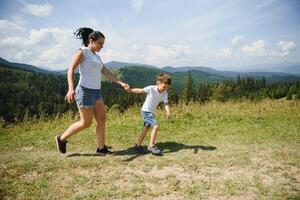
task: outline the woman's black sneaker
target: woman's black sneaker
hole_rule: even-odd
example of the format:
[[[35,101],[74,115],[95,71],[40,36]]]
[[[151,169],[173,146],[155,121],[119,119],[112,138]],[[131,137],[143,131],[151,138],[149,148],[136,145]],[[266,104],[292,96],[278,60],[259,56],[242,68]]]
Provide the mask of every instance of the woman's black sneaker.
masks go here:
[[[67,141],[63,141],[60,139],[60,135],[56,135],[58,136],[55,136],[56,146],[57,144],[57,149],[58,149],[60,153],[66,153],[66,145]]]
[[[111,154],[113,153],[108,149],[106,145],[103,145],[105,146],[101,149],[97,148],[96,153],[100,155],[104,155]]]

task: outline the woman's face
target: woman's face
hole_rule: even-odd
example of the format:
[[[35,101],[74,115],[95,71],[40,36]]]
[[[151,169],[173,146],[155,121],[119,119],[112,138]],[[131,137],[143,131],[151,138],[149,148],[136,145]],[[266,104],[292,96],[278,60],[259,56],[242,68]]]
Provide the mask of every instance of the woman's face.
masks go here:
[[[105,40],[105,39],[100,37],[100,38],[95,41],[91,40],[92,48],[95,52],[99,52],[103,47]]]

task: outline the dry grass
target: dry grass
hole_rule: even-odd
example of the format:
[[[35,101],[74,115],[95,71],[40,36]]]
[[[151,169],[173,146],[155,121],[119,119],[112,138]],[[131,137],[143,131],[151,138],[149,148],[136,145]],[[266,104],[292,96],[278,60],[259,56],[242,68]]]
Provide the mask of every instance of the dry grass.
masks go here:
[[[0,140],[0,165],[1,183],[0,195],[1,199],[55,199],[300,199],[300,101],[274,101],[266,100],[261,102],[230,102],[224,103],[212,102],[205,105],[192,104],[188,106],[178,105],[173,108],[173,116],[170,120],[165,119],[163,111],[159,110],[157,114],[161,127],[156,144],[163,150],[164,156],[156,157],[149,154],[143,155],[138,155],[130,148],[135,142],[137,133],[141,127],[141,121],[138,107],[133,107],[123,114],[112,111],[108,112],[107,127],[107,143],[113,147],[115,155],[104,157],[93,156],[96,146],[94,132],[96,124],[70,139],[67,156],[63,156],[57,153],[54,142],[54,135],[64,130],[71,123],[78,119],[71,114],[67,114],[54,118],[29,121],[1,129]]]

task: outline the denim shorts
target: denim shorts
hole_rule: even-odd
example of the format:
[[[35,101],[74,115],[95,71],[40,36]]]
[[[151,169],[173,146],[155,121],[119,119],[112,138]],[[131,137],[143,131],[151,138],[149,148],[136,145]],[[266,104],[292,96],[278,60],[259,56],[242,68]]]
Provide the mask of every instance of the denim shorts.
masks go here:
[[[103,101],[101,94],[100,89],[91,89],[81,86],[82,85],[77,85],[75,92],[76,96],[75,100],[78,108],[93,108],[97,100],[98,101]]]
[[[152,112],[142,111],[141,110],[141,114],[144,121],[144,127],[148,127],[156,125],[158,125],[158,123],[156,119],[155,120],[155,116]]]

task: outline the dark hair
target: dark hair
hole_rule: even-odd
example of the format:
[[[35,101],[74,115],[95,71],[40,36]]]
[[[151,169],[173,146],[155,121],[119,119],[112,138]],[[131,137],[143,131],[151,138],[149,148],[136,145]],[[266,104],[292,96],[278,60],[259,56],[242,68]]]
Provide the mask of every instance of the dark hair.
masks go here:
[[[81,27],[83,28],[80,28],[74,32],[74,34],[77,39],[81,39],[83,44],[83,45],[87,47],[89,43],[89,40],[92,39],[94,41],[98,40],[100,38],[105,38],[105,37],[102,33],[98,31],[94,31],[93,29],[85,27]]]
[[[169,75],[162,73],[161,73],[157,75],[157,82],[164,83],[168,85],[171,85],[171,77]]]

